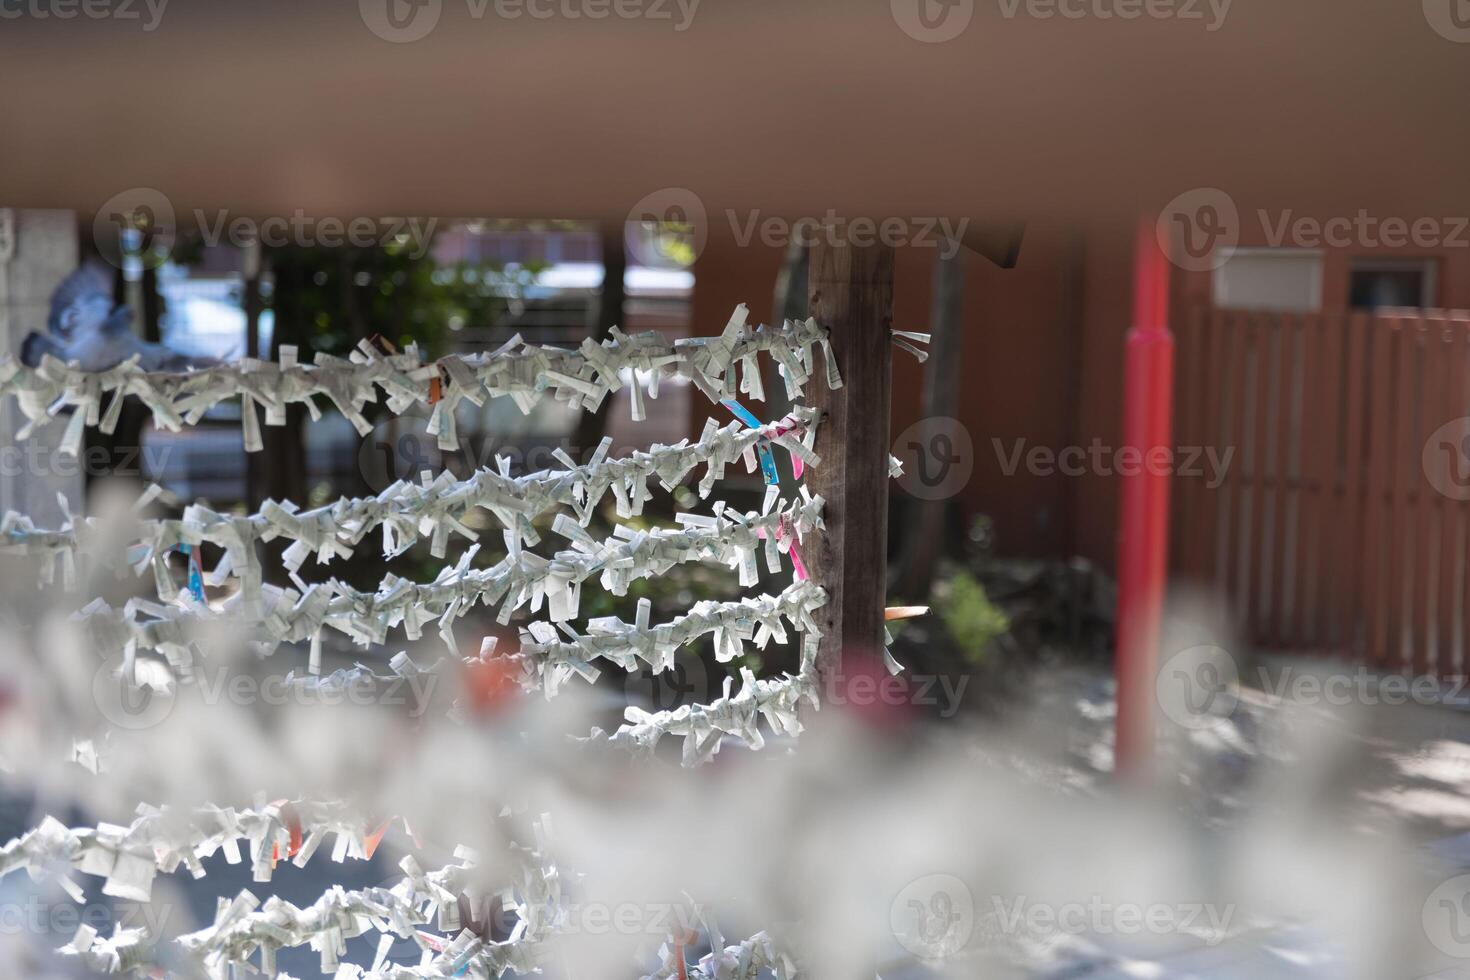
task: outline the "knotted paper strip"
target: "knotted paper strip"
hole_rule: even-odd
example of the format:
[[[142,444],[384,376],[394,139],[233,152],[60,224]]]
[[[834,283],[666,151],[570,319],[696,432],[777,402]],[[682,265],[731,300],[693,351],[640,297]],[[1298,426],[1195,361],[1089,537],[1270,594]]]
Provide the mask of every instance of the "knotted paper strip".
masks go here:
[[[454,412],[463,400],[480,406],[490,397],[510,396],[524,413],[547,394],[577,410],[595,411],[607,397],[641,374],[685,376],[714,402],[741,392],[761,398],[757,355],[764,351],[779,364],[790,400],[797,399],[813,370],[815,346],[823,347],[829,388],[842,385],[823,327],[811,319],[772,327],[747,325],[748,309],[739,304],[720,336],[668,340],[653,331],[629,335],[616,327],[600,345],[589,338],[575,349],[528,344],[518,334],[495,352],[449,356],[428,363],[414,344],[401,353],[386,353],[364,339],[347,359],[319,353],[311,365],[297,362],[295,348],[283,348],[281,363],[247,359],[184,373],[144,372],[134,358],[104,372],[90,373],[47,356],[38,368],[25,368],[9,355],[0,360],[0,396],[15,395],[27,421],[18,439],[72,405],[76,409],[59,448],[76,456],[85,426],[112,433],[119,418],[122,399],[130,395],[145,404],[159,428],[172,431],[194,424],[213,406],[240,397],[248,452],[261,449],[255,405],[264,407],[266,424],[283,425],[288,404],[305,404],[314,421],[321,417],[317,397],[325,398],[365,436],[373,428],[363,410],[383,396],[390,411],[399,416],[417,404],[432,408],[429,427],[445,450],[458,446]],[[737,386],[735,363],[744,367]],[[634,397],[635,413],[643,402]]]
[[[660,739],[667,734],[683,736],[682,764],[688,768],[705,763],[718,753],[725,735],[733,735],[753,750],[762,748],[765,743],[757,723],[763,717],[777,735],[796,736],[802,731],[798,707],[804,699],[815,709],[819,702],[815,663],[817,634],[813,631],[806,634],[799,674],[758,680],[748,668],[741,668],[742,687],[738,693],[731,695],[732,678],[725,678],[725,695],[707,705],[684,705],[672,710],[651,713],[632,705],[624,710],[625,723],[610,735],[597,728],[583,743],[617,745],[641,755],[652,756]]]
[[[620,458],[605,458],[611,439],[605,439],[588,465],[515,477],[484,468],[462,482],[446,472],[425,483],[398,481],[375,497],[342,499],[301,513],[294,504],[267,501],[258,514],[243,517],[222,514],[200,505],[189,506],[181,519],[134,521],[126,528],[105,528],[97,518],[69,519],[60,530],[37,529],[27,516],[8,511],[0,521],[0,552],[48,557],[41,567],[42,585],[52,584],[58,559],[68,587],[74,578],[79,554],[110,570],[123,567],[120,535],[133,547],[126,560],[137,570],[152,567],[161,600],[170,601],[176,593],[167,569],[167,557],[178,547],[196,547],[206,542],[226,550],[225,557],[209,575],[209,585],[221,586],[233,573],[247,590],[259,587],[261,572],[255,543],[282,539],[292,542],[283,555],[286,568],[295,576],[311,554],[321,563],[350,555],[371,530],[383,528],[383,557],[399,555],[427,535],[433,556],[443,558],[451,533],[473,540],[478,536],[464,523],[470,510],[486,509],[522,543],[536,544],[540,539],[531,522],[560,506],[571,506],[584,528],[610,491],[622,518],[640,515],[649,496],[648,481],[656,478],[665,489],[677,485],[699,464],[709,467],[697,490],[704,499],[730,463],[743,461],[750,472],[756,466],[752,449],[764,439],[785,449],[808,466],[819,462],[810,447],[814,434],[813,411],[799,408],[775,424],[751,430],[736,422],[721,428],[710,420],[698,442],[661,445]],[[134,507],[137,512],[161,491],[152,487]]]
[[[676,514],[683,527],[641,530],[619,525],[608,540],[598,542],[566,515],[559,515],[553,529],[571,539],[572,547],[549,559],[520,549],[518,539],[506,531],[507,556],[485,570],[470,566],[479,546],[471,546],[455,565],[444,568],[431,583],[414,583],[389,574],[374,593],[359,591],[334,580],[308,586],[304,592],[262,584],[252,595],[243,590],[213,606],[198,603],[187,591],[178,590],[171,605],[133,598],[119,611],[97,598],[76,615],[100,650],[158,651],[184,677],[192,671],[194,641],[203,629],[227,628],[230,636],[260,645],[259,653],[268,653],[284,642],[318,642],[323,627],[335,628],[362,646],[387,642],[389,630],[402,627],[408,640],[419,639],[424,626],[433,621],[453,654],[458,652],[452,624],[480,603],[499,606],[498,620],[504,624],[522,606],[537,614],[544,605],[552,622],[566,622],[577,616],[581,584],[595,575],[611,593],[624,596],[631,581],[660,575],[679,564],[697,561],[718,562],[738,571],[743,585],[756,584],[758,551],[764,550],[771,572],[781,572],[780,554],[793,544],[790,535],[777,542],[778,527],[794,528],[797,538],[821,527],[822,498],[810,496],[803,487],[802,499],[764,513],[734,513],[717,504],[712,515]]]
[[[283,801],[241,810],[210,805],[189,811],[140,805],[137,816],[130,825],[99,824],[96,828],[70,829],[49,816],[40,826],[0,848],[0,877],[25,869],[35,878],[55,875],[73,898],[80,901],[80,887],[68,877],[68,869],[105,879],[102,890],[105,895],[141,902],[149,902],[155,873],[172,873],[183,865],[196,879],[205,875],[202,860],[221,850],[228,864],[238,864],[242,859],[239,844],[246,841],[255,881],[269,882],[277,860],[286,855],[303,867],[329,834],[337,834],[334,860],[365,859],[372,854],[368,841],[385,821],[374,821],[341,803]]]
[[[811,613],[828,601],[825,591],[809,582],[795,582],[776,597],[765,595],[724,602],[704,600],[670,622],[651,627],[648,621],[652,604],[646,599],[640,600],[635,623],[628,623],[613,616],[591,620],[584,636],[563,625],[559,631],[546,622],[536,622],[521,630],[521,650],[514,658],[522,673],[522,688],[543,690],[548,698],[554,696],[563,682],[575,672],[592,682],[600,675],[590,661],[604,658],[630,674],[646,668],[657,674],[674,668],[676,650],[707,634],[714,636],[716,660],[726,663],[744,656],[746,641],[763,650],[772,641],[787,643],[786,623],[807,636],[820,633]]]
[[[334,885],[305,909],[272,895],[263,902],[248,890],[219,901],[212,924],[166,943],[143,928],[117,928],[106,938],[85,924],[59,953],[98,973],[149,977],[162,970],[228,980],[249,964],[274,977],[278,950],[309,945],[320,954],[322,972],[359,980],[402,980],[454,976],[488,978],[533,971],[549,962],[554,938],[571,923],[560,870],[544,852],[547,831],[544,821],[533,823],[537,848],[511,844],[514,884],[491,891],[483,885],[477,855],[465,848],[456,849],[454,864],[426,873],[412,855],[399,861],[403,877],[391,886],[349,890]],[[341,803],[302,801],[272,803],[241,811],[208,806],[185,812],[142,806],[132,825],[69,829],[53,819],[0,848],[0,877],[23,869],[40,878],[54,875],[80,904],[86,896],[67,870],[105,878],[104,893],[143,903],[150,902],[153,876],[186,866],[196,878],[204,875],[202,860],[222,850],[228,862],[240,862],[239,842],[248,841],[257,881],[269,881],[278,857],[304,868],[327,833],[338,834],[333,860],[368,859],[383,830]],[[712,951],[691,970],[682,961],[684,948],[667,943],[660,949],[662,966],[644,980],[663,980],[682,975],[719,980],[754,980],[762,970],[773,970],[781,980],[800,980],[798,965],[763,933],[728,947],[712,917],[699,910]],[[460,898],[481,909],[492,898],[517,922],[507,940],[497,942],[461,926]],[[378,933],[377,957],[367,970],[340,962],[348,939]],[[393,941],[410,938],[423,950],[420,963],[411,967],[385,962]]]
[[[411,855],[400,862],[404,877],[393,886],[347,891],[336,885],[306,909],[272,896],[263,903],[247,890],[219,905],[212,925],[164,944],[143,929],[117,929],[106,939],[84,924],[61,953],[100,973],[152,976],[157,968],[224,979],[240,975],[233,971],[257,957],[263,974],[274,977],[278,949],[308,945],[320,952],[323,973],[337,972],[346,940],[373,931],[383,936],[376,963],[368,974],[349,966],[347,975],[392,978],[461,976],[496,977],[511,969],[529,973],[544,959],[541,947],[560,924],[560,872],[536,850],[517,846],[519,879],[515,885],[495,893],[519,923],[507,942],[489,942],[466,929],[451,941],[417,928],[432,923],[441,933],[460,930],[459,898],[466,895],[478,908],[487,894],[478,881],[476,857],[463,847],[455,852],[460,863],[426,874]],[[248,839],[258,881],[267,881],[278,857],[287,856],[303,867],[329,832],[339,834],[333,860],[368,859],[382,831],[341,803],[280,802],[245,811],[205,807],[186,814],[143,806],[132,825],[70,829],[52,819],[0,849],[0,876],[23,868],[37,875],[57,874],[78,902],[85,896],[63,869],[105,877],[104,893],[141,902],[150,902],[153,876],[186,865],[196,878],[204,875],[201,861],[222,848],[227,862],[239,863],[239,841]],[[418,967],[385,966],[382,962],[394,938],[412,938],[425,952]]]

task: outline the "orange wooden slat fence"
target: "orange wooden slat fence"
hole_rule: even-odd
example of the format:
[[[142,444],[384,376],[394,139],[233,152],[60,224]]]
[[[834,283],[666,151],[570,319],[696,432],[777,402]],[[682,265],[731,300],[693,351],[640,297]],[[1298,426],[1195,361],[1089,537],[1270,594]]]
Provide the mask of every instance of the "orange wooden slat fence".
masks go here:
[[[1204,588],[1224,601],[1244,638],[1263,648],[1348,655],[1386,670],[1448,678],[1463,673],[1470,636],[1470,313],[1429,311],[1327,314],[1192,309],[1180,321],[1176,413],[1181,462],[1197,461],[1175,481],[1172,558],[1175,581]],[[1229,460],[1218,486],[1210,486],[1205,450]]]

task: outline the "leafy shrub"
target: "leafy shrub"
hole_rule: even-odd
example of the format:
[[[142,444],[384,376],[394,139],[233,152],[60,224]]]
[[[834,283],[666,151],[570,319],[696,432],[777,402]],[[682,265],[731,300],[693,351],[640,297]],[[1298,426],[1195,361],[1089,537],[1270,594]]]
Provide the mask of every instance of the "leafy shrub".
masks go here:
[[[937,585],[935,589],[935,601],[936,611],[945,623],[955,643],[970,661],[978,662],[984,659],[992,642],[1010,629],[1010,624],[1004,612],[991,602],[984,588],[968,570],[960,570],[948,580]]]

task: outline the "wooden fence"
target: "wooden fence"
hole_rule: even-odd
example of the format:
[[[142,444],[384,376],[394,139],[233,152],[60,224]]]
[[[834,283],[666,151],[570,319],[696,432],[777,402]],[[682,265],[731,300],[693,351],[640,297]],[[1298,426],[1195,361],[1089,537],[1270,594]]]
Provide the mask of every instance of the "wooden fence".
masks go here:
[[[1174,482],[1172,560],[1177,582],[1201,584],[1224,600],[1247,640],[1260,647],[1350,655],[1382,669],[1446,677],[1464,674],[1470,616],[1467,527],[1470,513],[1470,314],[1406,311],[1372,314],[1303,314],[1193,309],[1177,331],[1176,443],[1186,451],[1175,458],[1182,472]],[[1217,487],[1200,461],[1186,468],[1193,446],[1231,454]]]

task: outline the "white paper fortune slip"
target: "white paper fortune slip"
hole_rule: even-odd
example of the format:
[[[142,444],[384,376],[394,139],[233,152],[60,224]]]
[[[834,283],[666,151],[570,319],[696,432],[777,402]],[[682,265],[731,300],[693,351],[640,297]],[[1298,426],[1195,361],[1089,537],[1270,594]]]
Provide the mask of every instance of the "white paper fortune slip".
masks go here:
[[[30,430],[70,410],[61,451],[77,452],[86,427],[113,432],[125,397],[138,398],[165,431],[197,423],[214,404],[239,397],[245,449],[261,449],[260,423],[282,425],[287,405],[304,404],[315,421],[327,401],[365,435],[368,406],[382,401],[394,415],[421,406],[432,411],[428,426],[443,449],[458,447],[454,413],[461,404],[506,395],[524,412],[548,397],[587,412],[630,384],[633,418],[643,420],[662,379],[679,375],[737,416],[725,426],[710,420],[698,437],[612,459],[607,439],[583,465],[558,451],[559,468],[512,477],[508,459],[459,479],[448,473],[395,483],[378,494],[304,510],[293,501],[267,501],[255,515],[226,514],[195,503],[174,519],[140,518],[159,490],[145,492],[124,524],[70,514],[56,531],[12,511],[0,519],[0,552],[38,557],[41,584],[74,587],[81,569],[152,575],[156,599],[134,599],[118,610],[94,599],[74,617],[100,654],[123,652],[128,678],[144,654],[185,685],[220,627],[265,655],[285,644],[309,644],[307,670],[286,680],[315,694],[438,677],[459,658],[453,624],[479,605],[494,607],[502,624],[519,611],[537,617],[521,628],[519,650],[498,654],[487,641],[477,662],[500,661],[522,687],[553,696],[574,674],[593,681],[603,665],[629,672],[673,670],[678,650],[708,635],[722,664],[796,635],[802,653],[797,673],[759,679],[745,666],[715,700],[653,713],[630,705],[618,730],[566,738],[575,752],[619,751],[651,757],[664,735],[681,738],[684,766],[708,762],[728,739],[753,748],[801,732],[801,704],[818,705],[816,612],[828,594],[809,578],[800,552],[822,529],[822,499],[800,486],[798,498],[783,500],[777,458],[786,458],[795,482],[820,461],[813,451],[819,415],[799,404],[781,419],[765,421],[735,399],[763,400],[760,354],[775,362],[789,399],[800,399],[822,348],[827,387],[843,385],[824,329],[812,320],[753,328],[742,304],[719,336],[669,341],[651,331],[558,349],[514,338],[496,351],[425,361],[417,347],[387,352],[365,341],[347,358],[320,355],[306,365],[284,347],[280,363],[246,360],[181,374],[146,373],[132,362],[92,375],[49,358],[34,370],[0,358],[0,396],[15,395]],[[453,864],[427,873],[407,857],[396,885],[356,890],[333,886],[306,907],[245,891],[220,903],[209,926],[170,941],[128,928],[104,937],[84,925],[60,953],[95,971],[146,976],[177,967],[218,980],[275,971],[278,950],[309,945],[335,978],[489,977],[534,971],[548,961],[551,942],[568,922],[561,871],[545,852],[546,826],[535,824],[536,847],[515,847],[514,871],[496,893],[517,924],[504,941],[461,926],[459,902],[483,898],[478,858],[461,847]],[[74,873],[100,877],[107,895],[146,903],[158,873],[203,874],[203,859],[220,852],[232,864],[249,859],[256,883],[268,883],[279,860],[304,865],[330,836],[333,860],[370,857],[387,824],[339,804],[301,800],[238,810],[209,806],[186,812],[140,807],[132,824],[70,829],[51,819],[0,849],[0,874],[54,875],[80,900]],[[701,601],[663,623],[651,623],[652,604],[640,599],[632,622],[606,615],[577,626],[587,582],[619,597],[634,583],[691,562],[718,563],[735,571],[744,589],[758,584],[762,560],[770,574],[793,574],[779,594]],[[498,523],[506,553],[494,565],[476,567],[477,542],[423,583],[387,574],[372,591],[304,579],[308,558],[321,565],[351,555],[377,530],[388,558],[426,540],[433,558],[447,559],[451,541],[478,542],[478,510]],[[730,946],[707,916],[708,956],[687,964],[682,933],[661,949],[654,979],[753,980],[764,970],[794,980],[798,965],[763,932]],[[678,513],[673,527],[634,527],[654,493],[680,486],[702,467],[698,496],[707,497],[733,464],[760,475],[767,488],[761,508],[741,513],[718,501],[708,514]],[[432,625],[451,655],[424,669],[403,654],[320,675],[323,630],[335,629],[363,648],[385,644],[396,629],[414,641]],[[197,587],[177,588],[170,556],[182,550],[196,563],[204,546],[223,555]],[[259,546],[285,540],[285,565],[295,589],[265,584]],[[368,969],[341,963],[348,939],[376,934],[377,954]],[[415,967],[386,963],[388,949],[407,938],[423,951]],[[609,496],[619,521],[602,541],[588,530]],[[75,757],[105,772],[106,746],[93,743]],[[537,553],[548,523],[565,545],[548,556]],[[921,333],[895,332],[893,342],[920,355]],[[448,712],[464,722],[463,697]]]
[[[47,356],[38,368],[26,368],[9,355],[0,360],[0,397],[13,394],[28,421],[18,439],[71,406],[76,409],[61,444],[61,452],[77,455],[84,426],[111,433],[120,419],[122,398],[135,397],[151,411],[155,425],[170,432],[197,423],[209,409],[225,400],[241,398],[247,451],[261,449],[256,405],[265,409],[267,424],[283,424],[286,405],[305,404],[314,421],[321,417],[317,398],[326,399],[365,436],[373,428],[363,411],[382,397],[395,415],[419,405],[432,410],[429,426],[444,449],[456,448],[455,411],[463,400],[480,406],[489,397],[508,396],[525,412],[547,395],[584,412],[597,410],[607,395],[624,387],[624,377],[674,375],[686,378],[715,402],[741,393],[761,398],[755,355],[764,352],[779,364],[789,398],[798,399],[814,365],[813,348],[823,347],[829,387],[841,386],[824,329],[811,319],[772,327],[747,325],[748,308],[741,304],[719,336],[667,340],[654,331],[630,335],[615,327],[600,345],[589,338],[575,349],[529,344],[517,335],[495,352],[449,356],[428,363],[414,344],[401,353],[387,353],[364,339],[347,359],[318,353],[311,365],[297,362],[294,347],[277,363],[248,359],[182,373],[144,372],[133,359],[104,372],[90,373]],[[736,363],[743,364],[742,380],[737,381]]]

